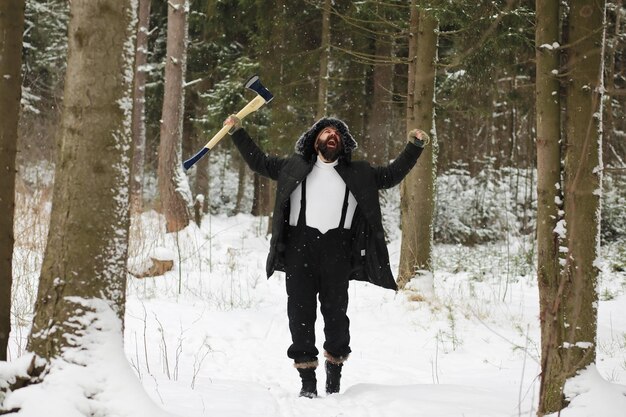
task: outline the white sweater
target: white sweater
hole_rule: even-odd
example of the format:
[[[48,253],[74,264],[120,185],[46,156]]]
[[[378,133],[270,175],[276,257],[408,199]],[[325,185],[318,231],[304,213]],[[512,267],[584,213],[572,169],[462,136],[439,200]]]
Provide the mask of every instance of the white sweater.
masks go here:
[[[327,163],[322,161],[318,156],[313,168],[306,178],[306,226],[318,229],[322,234],[331,229],[338,228],[341,217],[345,192],[346,184],[334,168],[338,162]],[[290,226],[296,226],[298,221],[301,203],[302,186],[300,183],[290,196],[290,211],[289,222]],[[348,207],[343,227],[349,230],[358,203],[350,191],[348,199]]]

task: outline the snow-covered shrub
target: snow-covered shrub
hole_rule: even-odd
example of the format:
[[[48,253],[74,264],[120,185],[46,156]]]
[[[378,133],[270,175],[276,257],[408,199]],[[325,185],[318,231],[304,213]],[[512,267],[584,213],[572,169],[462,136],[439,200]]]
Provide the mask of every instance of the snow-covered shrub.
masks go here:
[[[437,178],[437,199],[434,230],[435,240],[442,243],[474,244],[502,240],[508,236],[529,233],[533,228],[535,198],[533,177],[535,173],[531,170],[504,168],[497,170],[488,166],[475,176],[471,176],[467,170],[457,168],[449,170]]]

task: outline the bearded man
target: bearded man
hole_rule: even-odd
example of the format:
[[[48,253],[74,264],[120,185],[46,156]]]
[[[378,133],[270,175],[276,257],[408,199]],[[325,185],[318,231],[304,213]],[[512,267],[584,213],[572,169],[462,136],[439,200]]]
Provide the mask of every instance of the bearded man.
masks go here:
[[[287,309],[292,342],[287,354],[300,374],[302,385],[300,396],[312,398],[317,396],[316,370],[319,352],[315,345],[315,326],[318,295],[324,322],[325,348],[326,394],[339,393],[342,367],[351,352],[350,344],[349,321],[347,314],[349,279],[366,280],[381,287],[397,290],[397,286],[389,265],[389,256],[385,241],[378,191],[398,185],[415,164],[429,138],[425,132],[417,129],[410,131],[407,145],[394,161],[387,166],[375,167],[364,161],[351,161],[351,155],[357,144],[345,123],[337,118],[321,118],[297,140],[294,154],[285,158],[269,156],[262,152],[241,126],[241,121],[231,115],[223,124],[229,125],[233,141],[250,168],[259,174],[277,181],[277,190],[272,222],[272,234],[266,268],[268,278],[277,270],[285,272],[288,298]]]

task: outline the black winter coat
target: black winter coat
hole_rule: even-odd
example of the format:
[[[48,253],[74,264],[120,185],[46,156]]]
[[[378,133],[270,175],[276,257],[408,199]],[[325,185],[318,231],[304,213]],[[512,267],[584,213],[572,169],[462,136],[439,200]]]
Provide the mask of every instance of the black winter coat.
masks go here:
[[[350,155],[339,159],[339,163],[335,168],[357,201],[357,209],[352,224],[353,244],[352,271],[350,279],[368,281],[381,287],[397,290],[397,286],[390,268],[389,256],[385,240],[378,190],[392,187],[400,183],[415,164],[422,151],[421,147],[409,142],[405,148],[392,163],[384,167],[374,167],[364,161],[350,161]],[[312,169],[317,156],[308,150],[302,153],[303,144],[312,146],[309,136],[317,136],[314,128],[301,137],[296,146],[297,153],[285,158],[269,156],[261,151],[244,129],[240,129],[232,134],[233,141],[247,163],[254,172],[277,181],[277,189],[272,222],[272,234],[266,268],[268,279],[276,269],[284,272],[285,230],[288,224],[290,195]],[[347,143],[344,135],[344,149],[353,150],[357,143],[347,134],[349,140],[355,143]]]

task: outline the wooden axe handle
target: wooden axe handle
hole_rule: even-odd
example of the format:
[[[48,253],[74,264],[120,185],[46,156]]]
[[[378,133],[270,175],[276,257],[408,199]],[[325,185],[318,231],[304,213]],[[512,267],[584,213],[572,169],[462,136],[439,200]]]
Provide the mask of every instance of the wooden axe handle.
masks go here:
[[[236,117],[241,120],[251,113],[257,110],[264,105],[266,101],[260,96],[258,95],[253,99],[242,109],[236,114]],[[221,130],[205,145],[205,148],[211,149],[227,134],[231,127],[232,126],[223,126]]]
[[[227,125],[221,128],[201,150],[192,157],[184,162],[183,166],[186,170],[190,168],[209,151],[227,134],[231,127]],[[242,109],[236,114],[236,117],[241,120],[242,119],[251,113],[257,110],[265,104],[266,100],[258,94],[254,99],[253,99]]]

